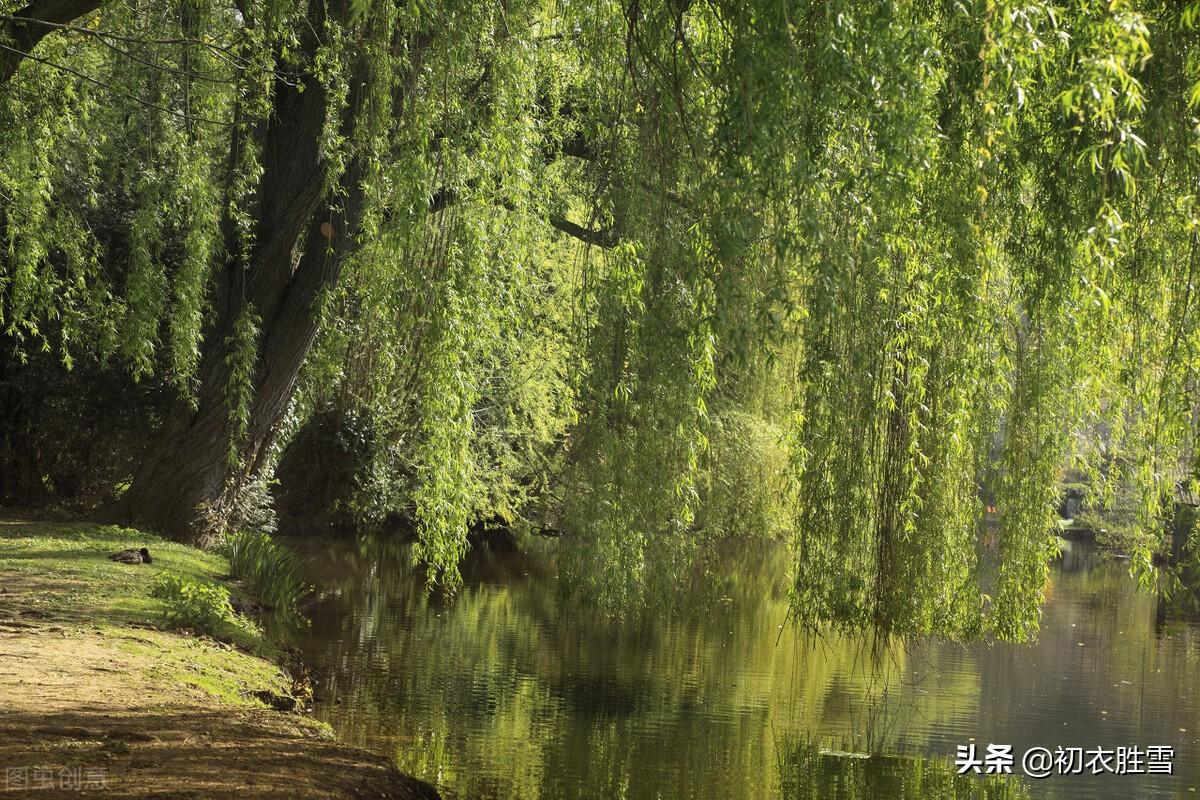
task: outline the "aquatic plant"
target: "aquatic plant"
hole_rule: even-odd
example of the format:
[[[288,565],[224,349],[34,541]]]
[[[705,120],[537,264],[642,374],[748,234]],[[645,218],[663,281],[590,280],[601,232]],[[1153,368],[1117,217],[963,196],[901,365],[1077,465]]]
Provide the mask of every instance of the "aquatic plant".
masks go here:
[[[232,574],[241,581],[246,590],[267,609],[286,620],[296,621],[299,617],[299,604],[311,589],[299,580],[295,557],[287,548],[277,543],[265,532],[243,531],[227,536],[221,548],[230,562]]]

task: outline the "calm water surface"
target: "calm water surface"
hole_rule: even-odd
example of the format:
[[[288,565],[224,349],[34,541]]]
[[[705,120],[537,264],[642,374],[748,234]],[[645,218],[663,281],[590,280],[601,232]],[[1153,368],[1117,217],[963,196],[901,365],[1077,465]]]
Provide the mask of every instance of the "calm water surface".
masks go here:
[[[719,591],[696,601],[704,610],[690,618],[611,622],[560,598],[554,579],[552,546],[524,554],[478,549],[464,568],[467,585],[452,602],[429,596],[404,551],[361,544],[327,544],[301,551],[317,596],[301,646],[318,671],[316,713],[346,740],[389,756],[404,770],[439,785],[447,796],[478,798],[940,798],[973,797],[1089,798],[1200,798],[1200,628],[1178,622],[1156,631],[1154,597],[1138,591],[1125,566],[1076,543],[1055,564],[1039,643],[1026,646],[916,642],[874,653],[870,642],[848,638],[805,639],[786,625],[785,553],[773,547],[737,554]],[[1002,786],[955,778],[945,759],[970,742],[1012,744],[1018,755],[1030,746],[1099,747],[1166,745],[1175,747],[1175,775],[1011,779]],[[867,751],[896,754],[867,760],[851,755]]]

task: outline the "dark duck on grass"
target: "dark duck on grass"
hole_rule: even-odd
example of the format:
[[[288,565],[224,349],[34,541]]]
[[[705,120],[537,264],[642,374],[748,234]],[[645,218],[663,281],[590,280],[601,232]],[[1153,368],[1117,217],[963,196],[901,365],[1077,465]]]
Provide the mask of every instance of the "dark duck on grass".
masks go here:
[[[129,564],[152,563],[152,558],[147,548],[144,547],[139,549],[128,549],[112,554],[107,557],[110,560],[122,563]]]

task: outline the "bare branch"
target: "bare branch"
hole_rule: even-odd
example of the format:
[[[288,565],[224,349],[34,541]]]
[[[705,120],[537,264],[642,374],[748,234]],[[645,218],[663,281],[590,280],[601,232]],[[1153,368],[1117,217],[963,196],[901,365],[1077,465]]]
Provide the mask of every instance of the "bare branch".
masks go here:
[[[618,238],[612,229],[592,229],[574,222],[559,214],[550,214],[543,218],[552,227],[586,244],[607,249],[617,245]],[[463,198],[454,188],[442,187],[430,197],[428,208],[429,214],[436,214],[456,204]],[[509,211],[516,211],[515,207],[510,201],[498,204]]]
[[[549,215],[546,221],[554,228],[587,244],[606,249],[614,247],[617,243],[617,235],[610,229],[594,229],[583,226],[557,215]]]

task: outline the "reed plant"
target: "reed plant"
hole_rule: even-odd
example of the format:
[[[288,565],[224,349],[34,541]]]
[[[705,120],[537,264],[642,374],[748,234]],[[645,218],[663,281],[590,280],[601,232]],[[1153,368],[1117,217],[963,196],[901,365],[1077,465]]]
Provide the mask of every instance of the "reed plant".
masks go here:
[[[228,536],[224,542],[225,553],[230,563],[232,573],[263,607],[284,619],[300,619],[299,605],[311,589],[299,579],[295,557],[288,549],[274,541],[268,534],[258,531],[242,531]]]

